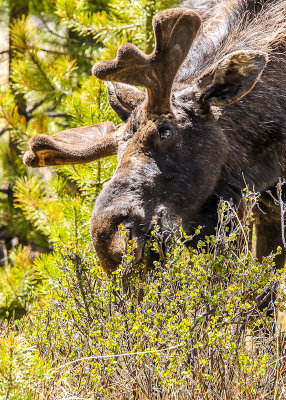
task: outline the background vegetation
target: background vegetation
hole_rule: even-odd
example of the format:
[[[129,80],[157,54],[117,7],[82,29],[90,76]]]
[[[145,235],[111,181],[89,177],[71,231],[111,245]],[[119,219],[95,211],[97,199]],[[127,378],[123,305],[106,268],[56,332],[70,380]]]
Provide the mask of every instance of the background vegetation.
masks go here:
[[[281,399],[285,396],[284,337],[278,329],[273,334],[273,321],[268,318],[269,310],[258,310],[257,305],[274,290],[285,271],[273,274],[274,254],[267,257],[260,263],[251,255],[248,246],[249,227],[253,220],[252,211],[257,199],[255,194],[245,193],[244,215],[240,221],[229,203],[222,203],[219,211],[220,219],[215,236],[207,238],[195,249],[184,247],[188,239],[184,233],[174,239],[165,255],[159,255],[152,271],[147,271],[143,264],[134,268],[131,244],[118,271],[109,279],[101,270],[89,236],[89,222],[94,200],[117,166],[113,157],[84,165],[30,170],[21,163],[31,137],[38,133],[53,134],[65,128],[92,124],[107,120],[120,124],[118,119],[109,106],[104,85],[91,76],[91,67],[97,60],[113,58],[118,46],[131,41],[146,52],[151,52],[153,43],[151,20],[156,11],[176,5],[174,1],[139,0],[135,1],[120,0],[102,1],[63,0],[43,1],[0,0],[2,23],[9,24],[9,83],[1,88],[0,99],[0,398],[7,399],[231,399]],[[160,233],[154,220],[153,240],[147,245],[160,254]],[[284,300],[282,291],[275,302],[269,305],[273,309]]]

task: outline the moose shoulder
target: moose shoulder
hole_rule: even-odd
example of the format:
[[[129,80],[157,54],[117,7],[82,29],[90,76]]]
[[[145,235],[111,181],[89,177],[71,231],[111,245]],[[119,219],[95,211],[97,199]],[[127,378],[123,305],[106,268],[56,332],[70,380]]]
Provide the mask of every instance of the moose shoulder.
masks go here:
[[[159,13],[152,19],[156,45],[152,54],[146,55],[130,43],[120,47],[114,60],[98,62],[93,69],[93,74],[107,82],[110,104],[125,123],[117,131],[111,122],[63,131],[53,136],[37,135],[31,140],[30,149],[24,156],[24,164],[34,167],[48,165],[83,163],[113,154],[118,154],[118,166],[113,177],[104,188],[95,202],[91,223],[91,235],[103,268],[108,272],[115,270],[120,262],[123,246],[118,227],[122,223],[137,245],[135,257],[137,262],[141,259],[143,247],[151,226],[153,215],[157,218],[163,233],[182,225],[188,233],[199,224],[203,226],[205,234],[212,232],[216,223],[218,202],[222,198],[238,203],[245,183],[262,193],[265,209],[257,229],[258,241],[257,256],[268,254],[280,244],[281,236],[277,215],[272,211],[266,191],[275,185],[279,177],[285,176],[286,102],[286,52],[285,48],[286,16],[286,0],[266,1],[243,0],[229,1],[211,1],[209,10],[206,2],[190,1],[192,7],[202,12],[202,20],[196,12],[186,8],[169,9]],[[145,87],[145,92],[138,90],[136,85]]]

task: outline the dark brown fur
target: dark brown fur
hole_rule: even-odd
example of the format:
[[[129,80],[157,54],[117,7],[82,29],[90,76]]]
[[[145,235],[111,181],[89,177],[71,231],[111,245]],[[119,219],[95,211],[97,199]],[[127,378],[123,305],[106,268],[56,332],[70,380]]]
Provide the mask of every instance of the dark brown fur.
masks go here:
[[[140,260],[144,244],[151,227],[152,217],[156,216],[165,236],[181,225],[189,233],[199,224],[204,226],[203,234],[210,234],[217,222],[217,204],[221,198],[228,199],[238,205],[242,189],[246,184],[267,196],[264,192],[276,184],[278,177],[285,177],[286,99],[285,60],[286,0],[269,1],[239,0],[210,0],[209,2],[191,1],[193,8],[202,14],[202,27],[198,34],[198,16],[184,9],[170,10],[157,15],[154,24],[157,47],[149,57],[129,45],[120,50],[115,60],[94,65],[94,75],[115,82],[109,83],[110,103],[126,123],[114,135],[114,140],[110,146],[111,128],[107,129],[109,148],[118,154],[118,167],[112,179],[104,188],[96,201],[91,222],[91,234],[102,265],[107,272],[113,271],[120,262],[124,243],[117,227],[121,224],[130,232],[130,238],[137,242],[136,261]],[[257,255],[269,254],[282,240],[276,212],[272,212],[268,205],[267,214],[263,215],[257,230]],[[36,137],[25,160],[35,159],[38,153],[43,155],[40,161],[62,159]],[[116,81],[141,85],[147,88],[147,96],[136,88],[117,83]],[[98,137],[93,147],[103,148],[105,137]],[[78,146],[77,152],[84,154],[82,162],[86,162],[86,148]],[[95,152],[90,155],[94,159],[101,156]],[[70,163],[75,162],[71,154]],[[90,128],[86,126],[87,135]]]

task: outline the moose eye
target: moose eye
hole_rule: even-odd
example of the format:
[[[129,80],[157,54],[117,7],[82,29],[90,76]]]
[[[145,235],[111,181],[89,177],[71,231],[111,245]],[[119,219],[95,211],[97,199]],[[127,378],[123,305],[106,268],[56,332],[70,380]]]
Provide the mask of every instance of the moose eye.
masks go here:
[[[171,137],[173,132],[172,131],[170,128],[166,127],[159,129],[159,135],[161,140],[163,140],[167,139]]]

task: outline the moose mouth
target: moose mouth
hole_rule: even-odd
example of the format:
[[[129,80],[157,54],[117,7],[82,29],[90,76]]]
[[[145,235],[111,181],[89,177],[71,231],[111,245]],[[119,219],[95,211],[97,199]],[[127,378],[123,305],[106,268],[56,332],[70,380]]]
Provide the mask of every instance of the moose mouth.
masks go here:
[[[96,241],[94,239],[94,244],[101,266],[109,275],[116,271],[120,264],[125,268],[133,267],[141,263],[147,270],[152,269],[155,261],[159,261],[165,259],[164,255],[170,244],[170,242],[178,230],[168,228],[164,226],[161,216],[153,218],[146,230],[139,235],[134,232],[127,224],[118,226],[115,234],[112,235],[112,238],[107,245],[106,237],[98,236]],[[103,241],[106,246],[103,246]]]
[[[134,265],[139,263],[143,258],[145,244],[147,240],[147,235],[138,236],[132,235],[131,229],[123,225],[119,225],[114,233],[111,236],[102,234],[97,235],[96,238],[92,235],[94,246],[98,256],[101,265],[105,272],[110,275],[117,270],[120,264],[130,264]]]

